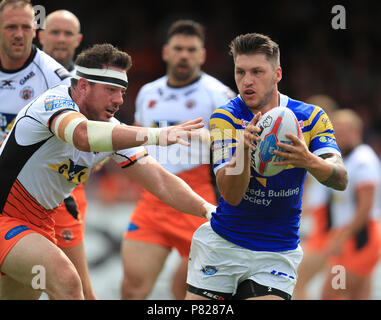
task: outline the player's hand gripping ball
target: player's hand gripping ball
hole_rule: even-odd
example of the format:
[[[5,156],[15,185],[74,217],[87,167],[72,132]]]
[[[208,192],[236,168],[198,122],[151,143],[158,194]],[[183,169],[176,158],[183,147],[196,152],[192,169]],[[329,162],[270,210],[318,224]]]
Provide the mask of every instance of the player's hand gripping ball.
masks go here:
[[[274,150],[282,150],[277,146],[277,142],[290,143],[290,140],[284,135],[287,133],[291,133],[299,137],[300,128],[295,114],[288,107],[275,107],[261,116],[256,125],[262,130],[259,136],[261,139],[258,143],[253,141],[253,143],[256,147],[255,151],[251,151],[251,165],[255,170],[258,173],[263,176],[273,176],[279,173],[285,169],[287,165],[279,166],[272,163],[284,160],[273,153]]]

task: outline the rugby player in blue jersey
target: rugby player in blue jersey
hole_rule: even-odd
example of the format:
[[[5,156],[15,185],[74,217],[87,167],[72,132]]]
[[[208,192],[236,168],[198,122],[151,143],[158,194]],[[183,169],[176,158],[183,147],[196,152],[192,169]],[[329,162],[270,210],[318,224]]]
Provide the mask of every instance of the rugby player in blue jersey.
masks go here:
[[[221,196],[217,209],[210,222],[203,224],[194,234],[189,258],[187,299],[291,299],[297,279],[297,269],[303,255],[301,248],[299,232],[302,194],[304,181],[307,171],[323,184],[336,190],[344,190],[348,184],[346,168],[343,164],[331,122],[322,108],[289,98],[278,91],[278,84],[283,76],[280,61],[279,46],[266,35],[252,33],[238,36],[232,41],[230,47],[235,66],[234,73],[239,95],[213,113],[210,120],[213,156],[213,166]],[[265,177],[258,174],[250,164],[250,149],[256,150],[251,142],[260,140],[255,134],[261,131],[256,125],[260,116],[276,106],[288,107],[296,114],[302,133],[300,137],[289,135],[290,145],[278,142],[278,146],[287,152],[275,151],[273,152],[284,159],[277,165],[288,164],[287,168],[275,176]]]

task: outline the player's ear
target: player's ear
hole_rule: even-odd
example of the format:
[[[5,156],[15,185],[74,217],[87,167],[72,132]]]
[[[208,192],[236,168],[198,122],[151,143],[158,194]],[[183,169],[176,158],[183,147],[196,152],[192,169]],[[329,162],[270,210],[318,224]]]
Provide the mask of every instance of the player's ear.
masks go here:
[[[275,70],[275,74],[274,81],[276,84],[280,82],[282,78],[282,71],[281,67],[277,67]]]
[[[86,93],[90,86],[90,84],[88,80],[84,78],[79,78],[78,81],[77,87],[79,91],[83,93],[84,94]]]
[[[37,30],[37,20],[36,22],[34,19],[32,28],[33,32],[33,40],[36,36]]]
[[[82,41],[83,37],[83,34],[81,33],[80,32],[77,36],[76,48],[79,46]]]
[[[206,49],[204,48],[202,48],[200,63],[202,65],[205,63],[206,59]]]
[[[163,61],[167,62],[168,58],[168,45],[164,45],[162,49],[162,57]]]
[[[43,34],[44,30],[40,30],[38,33],[38,39],[41,45],[44,45],[44,38]]]

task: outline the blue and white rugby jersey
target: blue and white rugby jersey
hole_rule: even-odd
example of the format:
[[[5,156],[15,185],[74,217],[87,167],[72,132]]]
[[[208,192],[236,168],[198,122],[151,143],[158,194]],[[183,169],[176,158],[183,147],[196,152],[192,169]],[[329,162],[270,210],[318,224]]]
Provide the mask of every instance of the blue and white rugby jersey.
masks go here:
[[[289,166],[283,172],[271,177],[263,177],[251,167],[251,177],[249,185],[243,198],[239,205],[231,206],[221,197],[216,211],[211,220],[211,226],[216,233],[228,240],[236,244],[249,249],[259,251],[285,251],[297,248],[300,241],[299,231],[302,195],[306,169]],[[246,126],[252,119],[254,115],[246,106],[239,96],[231,100],[227,105],[217,109],[212,115],[210,121],[210,127],[212,134],[213,166],[215,173],[229,162],[235,152],[238,138]],[[331,153],[341,154],[336,142],[332,125],[325,112],[319,107],[294,100],[280,93],[280,106],[288,107],[293,111],[297,118],[307,145],[310,151],[316,155]]]

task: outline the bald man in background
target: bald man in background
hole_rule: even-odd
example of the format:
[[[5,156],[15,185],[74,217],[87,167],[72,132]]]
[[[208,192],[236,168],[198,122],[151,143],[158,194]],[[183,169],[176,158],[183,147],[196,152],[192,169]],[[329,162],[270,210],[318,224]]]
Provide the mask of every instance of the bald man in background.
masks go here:
[[[55,230],[57,241],[57,246],[60,247],[74,264],[80,276],[82,284],[84,296],[86,300],[97,299],[91,284],[86,257],[84,245],[84,238],[87,203],[84,185],[81,184],[76,187],[72,193],[56,210],[54,215],[55,225]],[[40,30],[38,36],[44,52],[48,54],[60,63],[73,75],[75,70],[74,59],[75,51],[81,43],[83,36],[80,32],[80,23],[78,18],[72,12],[65,10],[59,10],[51,13],[46,17],[44,29]]]
[[[38,33],[39,40],[42,46],[42,50],[59,62],[71,73],[74,69],[74,57],[75,51],[81,43],[83,36],[80,32],[81,27],[79,19],[71,12],[66,10],[59,10],[53,12],[46,17],[45,24],[45,28]]]

